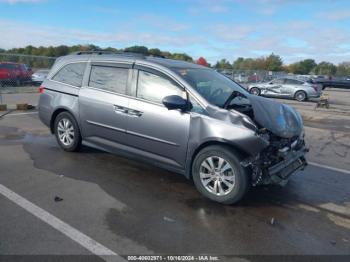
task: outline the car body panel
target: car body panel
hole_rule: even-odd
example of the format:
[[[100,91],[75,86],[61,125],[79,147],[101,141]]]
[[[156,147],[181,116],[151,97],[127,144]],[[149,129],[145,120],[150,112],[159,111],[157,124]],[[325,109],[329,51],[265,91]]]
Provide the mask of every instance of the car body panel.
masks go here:
[[[280,79],[276,79],[269,82],[263,83],[256,83],[248,85],[248,91],[255,87],[260,90],[260,95],[269,97],[290,98],[294,98],[296,93],[300,91],[306,92],[307,98],[316,98],[321,96],[322,90],[321,86],[314,83],[310,83],[303,81],[295,79],[289,78],[282,78]],[[295,81],[295,83],[289,83],[289,82]]]
[[[173,68],[185,68],[204,69],[201,66],[181,61],[149,57],[143,58],[114,55],[71,55],[57,59],[47,78],[42,84],[44,91],[40,96],[39,107],[39,117],[46,125],[51,126],[56,110],[67,110],[75,117],[80,126],[83,142],[109,152],[117,152],[123,155],[144,160],[170,170],[191,177],[191,167],[194,156],[203,145],[214,143],[224,144],[241,153],[246,158],[257,158],[262,151],[269,147],[270,143],[256,125],[250,117],[235,110],[228,110],[211,104],[203,97],[185,80]],[[135,78],[138,70],[142,67],[156,71],[177,82],[179,86],[185,90],[188,96],[195,100],[205,112],[204,114],[189,111],[169,110],[163,105],[150,102],[135,97],[137,84]],[[127,64],[130,68],[126,94],[118,94],[88,87],[90,68],[95,63]],[[53,76],[66,64],[86,61],[87,65],[83,78],[82,87],[75,87],[52,80]],[[276,133],[286,131],[282,129],[291,127],[286,125],[281,127],[282,131],[272,124],[267,128]],[[279,94],[283,91],[278,88],[270,86],[266,91],[270,94]],[[296,119],[291,125],[296,127],[295,132],[300,132],[300,122],[298,125]],[[261,112],[263,123],[271,112]],[[275,110],[277,114],[281,107],[276,104]],[[250,160],[250,165],[255,165],[255,161]],[[266,101],[258,104],[270,103],[266,98]],[[293,109],[285,108],[287,113]]]

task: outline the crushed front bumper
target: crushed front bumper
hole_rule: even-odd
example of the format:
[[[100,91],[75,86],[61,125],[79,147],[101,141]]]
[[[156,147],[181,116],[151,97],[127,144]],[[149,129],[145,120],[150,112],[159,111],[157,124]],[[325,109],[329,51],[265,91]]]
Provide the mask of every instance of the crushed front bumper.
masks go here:
[[[297,171],[302,170],[307,166],[307,162],[305,158],[305,154],[309,151],[305,146],[304,141],[300,140],[301,144],[300,144],[292,149],[290,146],[288,150],[278,151],[278,157],[279,161],[277,162],[271,163],[265,159],[272,157],[268,155],[264,155],[264,158],[260,153],[257,157],[247,159],[241,162],[242,167],[250,167],[252,171],[252,185],[254,186],[259,185],[278,184],[283,186],[287,183],[290,176]]]
[[[289,177],[294,173],[299,170],[303,170],[307,165],[307,162],[305,158],[305,153],[307,153],[308,149],[304,147],[296,151],[289,151],[289,152],[285,154],[284,159],[278,163],[274,165],[269,167],[266,172],[270,181],[266,180],[266,182],[270,182],[272,184],[278,184],[283,185],[287,182]]]

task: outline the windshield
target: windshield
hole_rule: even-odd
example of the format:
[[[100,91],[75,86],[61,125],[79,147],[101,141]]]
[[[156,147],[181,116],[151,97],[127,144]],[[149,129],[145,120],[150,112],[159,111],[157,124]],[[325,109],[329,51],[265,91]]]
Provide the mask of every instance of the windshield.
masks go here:
[[[245,95],[249,93],[245,89],[227,77],[213,70],[207,69],[206,68],[200,69],[193,69],[177,68],[173,69],[185,80],[201,95],[210,103],[218,106],[222,107],[233,91],[237,91]]]

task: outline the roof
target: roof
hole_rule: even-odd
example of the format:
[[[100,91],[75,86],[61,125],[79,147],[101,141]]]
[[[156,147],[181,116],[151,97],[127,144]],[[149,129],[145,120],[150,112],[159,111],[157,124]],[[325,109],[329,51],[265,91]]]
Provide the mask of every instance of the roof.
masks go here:
[[[94,51],[92,52],[76,52],[66,56],[58,58],[61,60],[82,60],[82,58],[101,61],[102,60],[111,61],[115,60],[117,61],[119,60],[133,62],[144,61],[160,65],[164,67],[172,69],[173,68],[191,68],[196,69],[194,68],[202,69],[206,67],[189,62],[183,61],[164,58],[151,56],[147,56],[139,53],[134,53],[124,52],[118,53],[98,51]]]

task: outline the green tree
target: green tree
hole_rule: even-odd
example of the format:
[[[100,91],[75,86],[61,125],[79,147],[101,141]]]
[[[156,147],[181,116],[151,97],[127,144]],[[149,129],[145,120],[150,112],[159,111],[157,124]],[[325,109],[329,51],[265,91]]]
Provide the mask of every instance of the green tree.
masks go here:
[[[271,71],[282,71],[283,69],[283,62],[280,56],[276,55],[273,53],[272,53],[267,57],[265,59],[265,69]]]
[[[162,56],[161,50],[157,48],[151,48],[153,49],[149,49],[148,52],[149,55],[158,56]]]
[[[177,60],[181,60],[190,62],[194,62],[193,61],[192,57],[191,57],[188,55],[184,53],[173,53],[175,54],[171,54],[169,58]]]
[[[221,59],[220,61],[216,61],[218,62],[213,66],[217,69],[232,69],[232,65],[229,61],[225,59]]]
[[[323,61],[324,62],[319,63],[314,69],[313,72],[318,75],[334,75],[336,73],[337,69],[337,67],[333,64],[332,63]]]
[[[132,47],[128,47],[123,50],[127,52],[140,53],[146,55],[148,55],[148,48],[144,46],[130,46]]]
[[[317,65],[314,59],[306,59],[289,65],[288,67],[288,71],[294,74],[309,74]]]
[[[350,76],[350,62],[344,62],[342,63],[341,63],[337,66],[336,75],[341,76]]]

